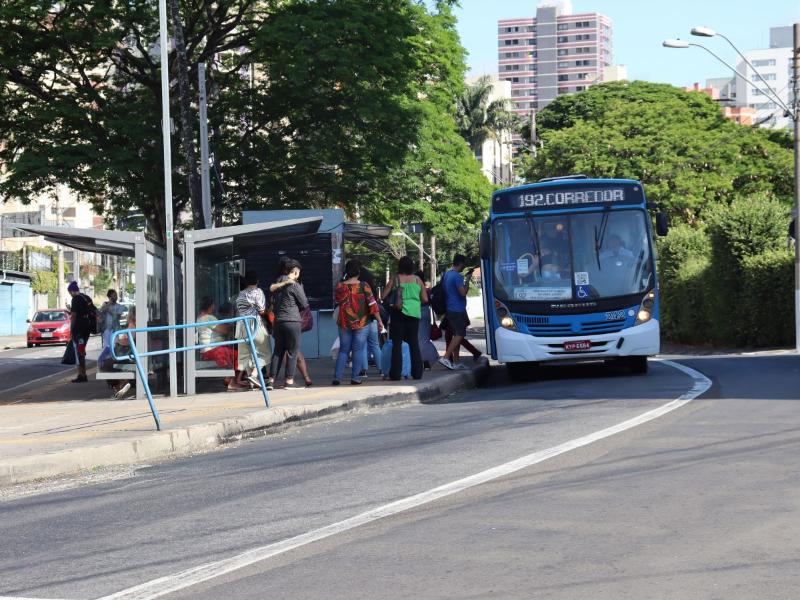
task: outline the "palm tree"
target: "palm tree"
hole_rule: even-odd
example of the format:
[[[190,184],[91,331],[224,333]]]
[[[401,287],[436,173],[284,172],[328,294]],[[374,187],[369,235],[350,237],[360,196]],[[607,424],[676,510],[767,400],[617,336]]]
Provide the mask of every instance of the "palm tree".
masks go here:
[[[488,139],[493,139],[502,145],[504,136],[518,128],[518,118],[510,109],[510,100],[504,99],[490,100],[493,86],[489,76],[483,76],[475,84],[466,86],[463,93],[457,98],[456,114],[459,131],[462,136],[467,142],[476,157]]]

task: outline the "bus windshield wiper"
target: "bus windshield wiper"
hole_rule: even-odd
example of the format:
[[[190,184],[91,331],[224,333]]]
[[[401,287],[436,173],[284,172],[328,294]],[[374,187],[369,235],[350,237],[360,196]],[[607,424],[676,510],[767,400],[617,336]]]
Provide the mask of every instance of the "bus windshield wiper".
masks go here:
[[[607,207],[603,212],[599,232],[596,225],[594,229],[595,243],[596,259],[599,270],[602,270],[600,259],[600,250],[602,247],[606,231],[610,213],[610,211]]]
[[[538,233],[537,233],[535,224],[531,215],[526,215],[526,221],[527,221],[530,233],[535,245],[535,255],[539,276],[540,277],[542,276],[541,265],[541,250],[540,246]]]

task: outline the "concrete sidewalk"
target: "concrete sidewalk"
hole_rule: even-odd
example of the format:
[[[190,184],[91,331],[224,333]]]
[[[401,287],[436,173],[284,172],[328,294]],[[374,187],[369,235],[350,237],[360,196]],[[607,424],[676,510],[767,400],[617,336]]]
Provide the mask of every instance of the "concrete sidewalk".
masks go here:
[[[0,350],[17,349],[23,348],[27,347],[27,335],[18,335],[16,336],[0,336]]]
[[[146,400],[110,400],[104,382],[92,381],[87,384],[70,384],[71,373],[45,387],[37,387],[14,398],[3,398],[0,410],[0,487],[109,466],[140,463],[199,452],[288,423],[312,419],[336,412],[384,404],[435,401],[456,391],[472,387],[488,373],[488,363],[484,358],[469,371],[447,371],[437,366],[420,381],[406,380],[399,382],[383,381],[371,371],[371,377],[361,386],[343,385],[336,387],[330,385],[333,363],[330,359],[309,360],[314,387],[270,391],[271,408],[266,409],[261,391],[205,393],[174,398],[155,397],[164,431],[157,432]],[[208,381],[205,389],[222,389],[222,382]]]

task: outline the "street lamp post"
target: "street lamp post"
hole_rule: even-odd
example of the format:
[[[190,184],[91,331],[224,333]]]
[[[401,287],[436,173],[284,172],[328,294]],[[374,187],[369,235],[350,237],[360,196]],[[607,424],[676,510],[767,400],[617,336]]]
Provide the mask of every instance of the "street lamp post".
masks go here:
[[[794,23],[793,30],[792,63],[793,67],[793,106],[787,105],[744,55],[739,50],[728,37],[707,27],[696,27],[691,30],[691,34],[702,37],[722,37],[737,53],[767,87],[770,93],[766,93],[755,84],[711,50],[704,45],[677,39],[668,39],[661,44],[668,48],[679,48],[697,47],[703,49],[732,70],[734,74],[756,89],[766,95],[785,111],[785,115],[793,120],[794,130],[794,199],[795,229],[794,233],[795,243],[795,286],[794,303],[796,352],[800,353],[800,225],[800,168],[800,23]]]
[[[168,324],[173,327],[176,323],[175,288],[174,228],[173,219],[172,190],[171,146],[171,125],[169,101],[169,65],[168,61],[169,43],[167,24],[167,13],[166,0],[159,0],[160,46],[162,109],[162,127],[164,174],[165,229],[167,297],[167,306]],[[176,353],[169,353],[170,389],[170,396],[177,396],[177,370]],[[170,349],[176,348],[176,334],[174,329],[170,329],[168,333],[168,344]],[[145,282],[137,282],[137,285],[145,285]]]

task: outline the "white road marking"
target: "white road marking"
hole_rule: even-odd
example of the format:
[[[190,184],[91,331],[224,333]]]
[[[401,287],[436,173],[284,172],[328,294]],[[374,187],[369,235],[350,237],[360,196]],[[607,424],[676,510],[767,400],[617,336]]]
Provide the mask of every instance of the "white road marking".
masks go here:
[[[705,376],[692,368],[664,359],[662,363],[677,369],[690,376],[694,381],[693,387],[675,400],[623,422],[550,448],[529,454],[520,458],[467,477],[379,507],[350,518],[279,542],[255,548],[235,556],[185,570],[175,574],[155,579],[104,597],[98,600],[151,600],[233,572],[269,558],[367,524],[420,506],[502,477],[565,453],[628,430],[662,416],[692,401],[710,388],[712,382]]]
[[[32,598],[24,597],[16,597],[4,596],[0,596],[0,600],[53,600],[51,599]]]

